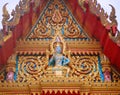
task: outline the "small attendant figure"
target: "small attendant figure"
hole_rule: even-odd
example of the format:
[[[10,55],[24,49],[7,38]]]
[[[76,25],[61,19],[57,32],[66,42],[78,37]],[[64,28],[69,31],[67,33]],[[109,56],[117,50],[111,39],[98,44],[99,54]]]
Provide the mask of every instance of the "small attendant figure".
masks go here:
[[[8,71],[6,78],[7,81],[13,81],[14,79],[14,73],[11,69],[10,71]]]
[[[110,82],[111,80],[111,75],[108,69],[105,69],[104,73],[104,77],[105,81],[106,81]]]

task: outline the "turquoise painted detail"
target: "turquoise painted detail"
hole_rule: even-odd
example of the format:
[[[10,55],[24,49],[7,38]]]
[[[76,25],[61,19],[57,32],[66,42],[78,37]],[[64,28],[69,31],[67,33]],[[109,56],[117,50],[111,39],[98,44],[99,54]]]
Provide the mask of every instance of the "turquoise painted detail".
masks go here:
[[[17,80],[18,68],[18,61],[19,57],[17,55],[16,58],[16,69],[14,75],[14,80]]]
[[[62,34],[63,36],[64,34],[64,28],[63,26],[61,30]]]
[[[101,60],[99,55],[98,58],[98,65],[100,76],[100,77],[102,81],[103,83],[104,81],[104,75],[102,71]]]

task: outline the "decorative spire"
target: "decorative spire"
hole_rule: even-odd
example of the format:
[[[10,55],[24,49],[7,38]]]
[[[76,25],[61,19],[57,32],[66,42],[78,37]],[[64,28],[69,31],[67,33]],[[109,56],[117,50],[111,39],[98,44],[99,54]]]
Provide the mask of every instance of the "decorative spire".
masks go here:
[[[10,16],[6,7],[8,3],[6,3],[3,7],[3,13],[2,17],[3,15],[2,24],[5,25],[7,21],[10,17]]]
[[[53,47],[55,50],[56,46],[60,46],[62,48],[63,47],[63,43],[62,40],[58,34],[55,38],[55,42],[53,42]]]
[[[57,34],[56,41],[57,42],[61,42],[61,40],[59,36]]]
[[[112,10],[110,14],[109,19],[111,20],[111,24],[114,25],[118,26],[116,25],[118,25],[116,18],[115,12],[115,8],[110,4],[109,5],[111,6]]]

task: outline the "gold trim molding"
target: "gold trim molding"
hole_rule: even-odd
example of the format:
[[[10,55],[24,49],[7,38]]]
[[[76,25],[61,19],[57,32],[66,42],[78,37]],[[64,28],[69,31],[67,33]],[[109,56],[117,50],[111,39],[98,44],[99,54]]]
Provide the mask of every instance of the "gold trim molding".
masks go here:
[[[120,81],[116,83],[112,82],[114,83],[108,82],[104,83],[100,82],[95,83],[91,82],[88,81],[88,82],[81,81],[77,78],[78,79],[74,78],[68,79],[70,78],[65,78],[61,80],[59,79],[61,78],[58,77],[54,78],[49,78],[49,81],[45,79],[47,78],[41,78],[40,80],[35,82],[36,81],[28,83],[15,82],[11,82],[7,83],[9,82],[0,83],[1,84],[0,87],[0,93],[4,93],[5,92],[11,94],[15,95],[13,94],[17,93],[22,94],[29,94],[33,92],[39,92],[39,93],[43,91],[46,93],[49,91],[51,94],[54,91],[56,94],[59,90],[61,94],[64,90],[67,94],[70,90],[71,93],[76,92],[76,93],[81,92],[85,93],[86,92],[93,94],[96,93],[96,94],[100,93],[104,93],[105,94],[110,93],[108,94],[117,93],[112,95],[116,95],[116,94],[120,93]],[[100,94],[102,95],[104,94]],[[62,81],[63,80],[65,81]]]

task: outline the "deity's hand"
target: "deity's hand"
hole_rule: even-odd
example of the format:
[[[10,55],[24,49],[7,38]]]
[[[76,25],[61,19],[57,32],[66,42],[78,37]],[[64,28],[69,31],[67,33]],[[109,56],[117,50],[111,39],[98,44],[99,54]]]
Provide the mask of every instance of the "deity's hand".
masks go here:
[[[70,61],[67,57],[63,56],[63,66],[68,65]]]

